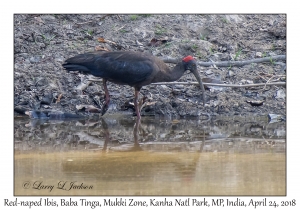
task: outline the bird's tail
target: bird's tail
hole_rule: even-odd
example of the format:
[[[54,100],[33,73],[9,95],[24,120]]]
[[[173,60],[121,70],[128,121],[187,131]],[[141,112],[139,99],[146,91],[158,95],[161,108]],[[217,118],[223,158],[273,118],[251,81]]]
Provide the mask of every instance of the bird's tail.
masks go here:
[[[85,73],[90,73],[90,70],[85,66],[77,64],[66,63],[62,65],[67,71],[79,71]]]

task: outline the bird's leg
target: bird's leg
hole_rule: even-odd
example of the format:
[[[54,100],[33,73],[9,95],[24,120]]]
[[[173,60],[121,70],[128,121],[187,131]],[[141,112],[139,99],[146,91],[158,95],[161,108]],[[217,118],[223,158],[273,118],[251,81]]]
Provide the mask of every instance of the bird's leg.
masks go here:
[[[104,132],[105,136],[105,140],[104,145],[102,150],[105,152],[107,150],[107,146],[110,140],[110,135],[107,123],[106,124],[105,119],[104,121],[102,117],[102,125]]]
[[[139,146],[138,139],[138,133],[140,126],[140,118],[138,118],[137,117],[136,122],[134,126],[133,132],[134,136],[134,142],[135,146]]]
[[[107,84],[106,85],[107,81],[106,79],[103,79],[103,85],[105,93],[105,101],[102,107],[101,113],[103,117],[104,113],[105,114],[108,109],[108,107],[110,100],[109,91],[108,93]]]
[[[139,90],[137,89],[135,89],[135,93],[134,104],[136,112],[137,118],[138,119],[140,119],[141,118],[140,113],[140,109],[138,100],[139,94]]]

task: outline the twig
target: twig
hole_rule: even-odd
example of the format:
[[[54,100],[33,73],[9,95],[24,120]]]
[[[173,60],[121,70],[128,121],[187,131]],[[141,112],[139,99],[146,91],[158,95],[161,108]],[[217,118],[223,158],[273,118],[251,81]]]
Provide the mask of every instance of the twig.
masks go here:
[[[276,55],[278,56],[274,56],[262,58],[249,60],[243,61],[231,61],[213,62],[197,62],[197,64],[201,66],[208,67],[212,65],[214,65],[218,67],[226,67],[239,66],[243,66],[248,64],[255,63],[270,62],[276,60],[286,60],[286,55]],[[162,60],[166,63],[174,63],[174,64],[178,63],[179,59],[172,58],[166,57],[168,58],[162,58]]]
[[[254,73],[262,79],[266,81],[268,80],[266,79],[258,74],[258,72],[257,74],[256,72]]]
[[[248,65],[249,64],[254,63],[271,62],[271,60],[286,60],[286,55],[280,55],[276,56],[262,58],[249,60],[243,61],[233,61],[215,62],[196,62],[201,66],[203,66],[208,67],[214,64],[215,65],[219,67],[240,66]]]
[[[114,45],[118,45],[118,44],[112,41],[102,38],[98,38],[98,41],[101,43],[110,43]]]
[[[266,82],[264,87],[263,89],[264,91],[267,85],[271,80],[272,78],[277,77],[286,77],[286,75],[272,75],[274,76],[270,77],[270,79]]]
[[[278,82],[274,83],[265,83],[249,84],[243,85],[225,84],[207,83],[203,83],[203,85],[212,86],[228,87],[241,88],[249,87],[264,86],[268,86],[275,85],[284,86],[287,84],[284,82]],[[197,82],[160,82],[158,83],[152,83],[148,85],[199,85],[199,83]],[[102,82],[102,79],[89,79],[89,81],[98,82]]]
[[[126,25],[123,26],[116,30],[117,31],[118,31],[124,28]]]
[[[94,22],[92,21],[88,21],[80,23],[76,23],[74,24],[80,25],[90,23]]]

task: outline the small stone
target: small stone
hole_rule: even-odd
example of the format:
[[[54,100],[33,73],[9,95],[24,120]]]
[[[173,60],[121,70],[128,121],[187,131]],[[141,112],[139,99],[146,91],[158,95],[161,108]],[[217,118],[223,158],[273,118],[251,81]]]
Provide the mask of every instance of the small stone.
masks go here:
[[[282,89],[281,89],[277,91],[276,94],[275,98],[277,99],[281,99],[286,97],[285,91]]]
[[[220,104],[219,100],[213,102],[214,107],[218,106]]]
[[[31,63],[29,59],[25,59],[24,63],[26,64],[30,64]]]
[[[239,104],[238,103],[234,103],[233,106],[234,107],[239,107]]]
[[[286,136],[286,132],[285,129],[282,129],[278,128],[280,129],[276,129],[275,128],[274,133],[277,135],[275,136],[282,137]]]
[[[175,85],[174,87],[178,89],[184,89],[185,88],[184,85]]]
[[[213,74],[212,69],[211,71],[210,69],[205,72],[206,75],[210,75]]]
[[[231,70],[229,70],[228,73],[229,77],[231,77],[235,75],[233,71]]]
[[[40,58],[36,56],[37,57],[32,57],[29,59],[30,63],[38,63],[40,60]]]
[[[246,82],[246,80],[244,79],[242,79],[239,84],[245,84]]]
[[[54,15],[42,15],[41,18],[44,22],[54,22],[56,19]]]
[[[161,85],[160,87],[166,90],[170,89],[167,87],[169,86],[164,85]]]
[[[262,53],[260,52],[256,52],[256,57],[262,57]]]
[[[64,60],[64,58],[63,57],[62,57],[55,58],[55,61],[58,62],[63,62]]]
[[[240,15],[225,15],[226,20],[230,21],[228,22],[233,22],[238,23],[242,21],[243,21],[243,20]]]
[[[39,47],[42,49],[46,47],[44,43],[39,43]]]

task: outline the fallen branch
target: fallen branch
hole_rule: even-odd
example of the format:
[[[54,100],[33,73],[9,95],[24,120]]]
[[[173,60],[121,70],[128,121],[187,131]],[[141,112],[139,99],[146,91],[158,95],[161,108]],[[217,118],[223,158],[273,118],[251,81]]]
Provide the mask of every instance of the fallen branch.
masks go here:
[[[198,61],[197,64],[201,66],[208,67],[214,65],[220,67],[229,67],[238,66],[238,67],[253,63],[272,62],[276,60],[286,60],[286,55],[279,55],[275,56],[267,57],[264,58],[254,59],[243,61],[231,61],[213,62],[204,62]],[[179,61],[179,59],[171,58],[166,57],[168,58],[162,58],[162,62],[163,61],[166,63],[172,63],[177,64]]]
[[[287,84],[284,82],[278,82],[274,83],[266,83],[248,84],[243,85],[225,84],[207,83],[203,83],[203,85],[210,86],[230,87],[239,88],[251,87],[262,86],[268,86],[275,85],[284,86]],[[199,85],[199,83],[197,82],[161,82],[159,83],[153,83],[149,85]]]
[[[273,85],[284,86],[286,85],[286,82],[277,82],[273,83],[265,83],[249,84],[243,85],[225,84],[207,83],[203,83],[203,85],[210,86],[230,87],[239,88],[251,87],[262,86],[269,86]],[[160,82],[158,83],[152,83],[148,85],[199,85],[199,83],[197,82]],[[102,82],[102,79],[89,79],[89,81],[98,82]]]

